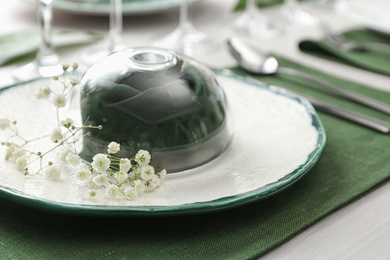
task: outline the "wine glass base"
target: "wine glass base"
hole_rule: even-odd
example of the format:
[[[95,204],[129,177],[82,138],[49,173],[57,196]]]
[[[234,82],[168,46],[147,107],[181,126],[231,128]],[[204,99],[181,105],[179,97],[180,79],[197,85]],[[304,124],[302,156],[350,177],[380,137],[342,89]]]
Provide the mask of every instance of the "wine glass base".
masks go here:
[[[193,56],[198,53],[203,53],[210,52],[218,48],[219,44],[205,34],[188,25],[184,28],[179,27],[167,35],[162,37],[157,37],[151,40],[151,45],[153,46],[168,49],[184,54],[188,56]]]
[[[62,74],[63,74],[63,69],[62,65],[58,63],[58,64],[49,65],[47,64],[43,65],[36,61],[34,61],[15,69],[12,73],[13,77],[17,80],[21,81],[25,81],[34,79],[42,77],[49,77],[58,76]]]
[[[268,20],[258,12],[245,12],[240,16],[230,25],[229,29],[232,34],[234,34],[246,37],[261,38],[274,38],[282,33],[282,29],[278,25],[273,23]]]
[[[308,12],[302,10],[299,6],[295,7],[290,7],[288,6],[282,9],[282,13],[287,22],[290,23],[297,25],[305,25],[309,26],[310,25],[314,25],[318,23],[318,19],[316,18]]]
[[[315,7],[328,10],[333,10],[337,9],[338,3],[338,1],[336,0],[317,0],[314,4]]]

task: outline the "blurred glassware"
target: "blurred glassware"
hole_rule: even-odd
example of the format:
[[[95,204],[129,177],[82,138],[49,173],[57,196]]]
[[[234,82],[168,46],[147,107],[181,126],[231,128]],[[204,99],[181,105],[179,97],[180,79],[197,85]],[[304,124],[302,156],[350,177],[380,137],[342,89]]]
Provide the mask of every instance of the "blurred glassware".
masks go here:
[[[314,5],[319,8],[325,9],[329,9],[332,10],[336,9],[339,1],[337,0],[314,0]]]
[[[125,48],[122,38],[123,26],[122,0],[110,0],[109,22],[108,43],[108,47],[102,48],[93,49],[84,53],[81,58],[83,63],[87,65],[91,65],[100,59],[112,53],[113,52],[121,50]]]
[[[233,21],[229,28],[233,34],[241,35],[248,37],[271,38],[281,34],[282,30],[277,24],[272,22],[263,16],[263,15],[259,10],[256,4],[256,0],[246,0],[246,6],[245,10],[237,19]]]
[[[285,0],[281,11],[284,18],[290,23],[298,25],[312,25],[317,23],[317,19],[307,11],[303,10],[297,0]]]
[[[40,43],[35,59],[31,62],[15,69],[12,73],[13,77],[18,80],[24,81],[29,80],[40,77],[48,77],[55,76],[59,75],[63,73],[62,66],[60,63],[60,58],[56,53],[52,44],[52,4],[53,0],[36,0],[37,11],[37,15],[40,33],[41,36]]]
[[[218,48],[219,44],[204,33],[197,30],[193,25],[190,20],[189,15],[189,10],[190,0],[185,0],[180,3],[179,25],[171,32],[166,35],[161,36],[157,36],[151,40],[151,45],[158,47],[173,50],[180,53],[184,54],[188,56],[193,56],[197,53],[203,53],[207,52],[212,51]]]

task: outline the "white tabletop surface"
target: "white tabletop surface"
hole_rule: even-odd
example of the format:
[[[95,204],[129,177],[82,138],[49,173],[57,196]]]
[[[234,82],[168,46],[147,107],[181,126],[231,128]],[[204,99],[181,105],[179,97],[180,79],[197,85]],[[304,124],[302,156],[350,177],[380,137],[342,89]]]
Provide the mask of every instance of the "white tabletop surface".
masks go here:
[[[286,243],[265,255],[262,259],[390,259],[390,209],[388,201],[390,197],[390,183],[384,185],[357,201],[339,210],[315,224],[308,229]],[[291,24],[286,24],[284,33],[279,37],[272,39],[258,39],[252,41],[266,51],[272,51],[280,54],[333,75],[370,85],[376,88],[390,91],[390,77],[383,76],[343,65],[323,60],[301,53],[296,45],[303,37],[321,37],[321,33],[317,26],[299,26]],[[178,9],[158,14],[124,17],[124,44],[129,47],[134,47],[148,45],[154,36],[174,29],[178,21]],[[224,29],[228,23],[238,14],[231,12],[237,0],[203,0],[192,6],[193,22],[198,29],[220,40],[226,39],[227,33]],[[36,22],[34,6],[22,0],[3,1],[1,5],[0,16],[0,35],[26,29],[36,28]],[[54,11],[54,27],[78,30],[95,30],[105,33],[108,29],[108,17],[103,17],[79,15]],[[358,25],[354,22],[331,9],[321,8],[312,4],[306,4],[305,8],[317,16],[327,20],[336,28],[340,30]],[[199,60],[210,66],[223,68],[236,64],[224,47],[211,54],[198,56]],[[0,67],[0,87],[14,82],[11,73],[13,66]],[[81,49],[60,53],[64,61],[69,62],[77,61]],[[280,16],[279,7],[266,9],[263,14],[274,19]]]

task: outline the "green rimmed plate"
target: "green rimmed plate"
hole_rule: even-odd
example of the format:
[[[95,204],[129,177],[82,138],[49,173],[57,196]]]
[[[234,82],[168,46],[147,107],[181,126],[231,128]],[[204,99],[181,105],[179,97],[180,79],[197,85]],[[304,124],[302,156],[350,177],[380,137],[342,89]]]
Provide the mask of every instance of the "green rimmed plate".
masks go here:
[[[54,9],[66,12],[90,15],[108,15],[110,8],[110,0],[57,0],[53,2],[53,7]],[[173,9],[179,7],[183,0],[122,0],[122,10],[124,15],[137,15],[152,14],[162,12]],[[35,0],[26,0],[30,2],[35,2]],[[190,2],[194,2],[199,0],[189,0]]]
[[[235,207],[267,198],[291,185],[306,173],[318,160],[325,146],[326,137],[322,124],[312,106],[306,101],[276,87],[266,86],[257,81],[226,71],[217,73],[217,79],[225,90],[228,99],[230,112],[234,123],[234,136],[232,144],[225,153],[210,163],[192,170],[168,175],[162,186],[152,193],[146,193],[134,201],[120,200],[112,201],[104,196],[104,190],[100,190],[94,199],[89,199],[86,195],[88,190],[69,174],[62,174],[61,179],[57,181],[46,180],[42,175],[26,177],[15,169],[12,163],[3,160],[0,164],[0,195],[13,201],[44,210],[62,214],[115,217],[122,216],[157,216],[208,213]],[[36,88],[49,83],[44,79],[8,87],[0,91],[0,106],[7,109],[2,111],[0,116],[18,120],[20,133],[27,130],[33,135],[51,131],[56,119],[50,116],[51,104],[37,100],[32,96]],[[3,149],[0,153],[0,158],[4,157]]]

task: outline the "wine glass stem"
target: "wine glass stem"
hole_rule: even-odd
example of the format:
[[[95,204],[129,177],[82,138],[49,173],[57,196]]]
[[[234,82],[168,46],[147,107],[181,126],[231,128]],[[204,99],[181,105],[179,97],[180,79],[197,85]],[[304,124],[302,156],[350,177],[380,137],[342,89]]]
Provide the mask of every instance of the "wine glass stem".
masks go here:
[[[248,0],[246,4],[246,11],[249,13],[253,13],[255,12],[257,7],[256,6],[256,0]]]
[[[110,41],[110,45],[109,47],[110,51],[115,51],[122,43],[123,22],[122,11],[122,0],[110,0],[110,13],[109,17],[110,21],[109,37]]]
[[[297,5],[298,4],[296,0],[285,0],[285,5],[291,8],[295,8]]]
[[[37,14],[40,32],[41,42],[38,51],[37,55],[36,60],[39,64],[45,63],[47,60],[51,60],[53,56],[56,56],[52,43],[52,34],[52,0],[37,0],[38,3],[37,8],[38,16]]]
[[[185,31],[187,31],[191,26],[189,19],[189,2],[188,0],[184,0],[183,2],[182,0],[180,7],[179,24],[179,28],[180,28]]]

